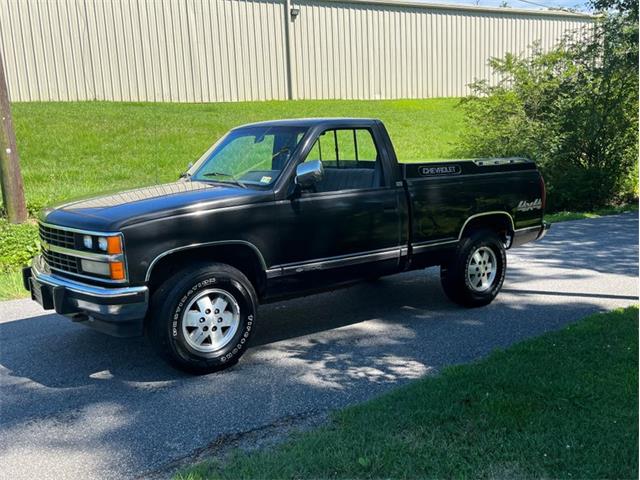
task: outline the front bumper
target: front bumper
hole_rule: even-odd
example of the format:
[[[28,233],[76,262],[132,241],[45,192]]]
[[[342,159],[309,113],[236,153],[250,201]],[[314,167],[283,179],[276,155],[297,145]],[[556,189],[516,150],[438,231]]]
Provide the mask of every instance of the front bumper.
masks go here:
[[[31,294],[31,298],[47,309],[51,309],[76,321],[111,335],[124,337],[141,335],[143,330],[143,321],[148,308],[148,290],[147,286],[135,287],[119,287],[113,288],[97,286],[79,282],[66,278],[51,273],[41,256],[36,256],[33,261],[32,266],[23,269],[23,278],[24,286]]]

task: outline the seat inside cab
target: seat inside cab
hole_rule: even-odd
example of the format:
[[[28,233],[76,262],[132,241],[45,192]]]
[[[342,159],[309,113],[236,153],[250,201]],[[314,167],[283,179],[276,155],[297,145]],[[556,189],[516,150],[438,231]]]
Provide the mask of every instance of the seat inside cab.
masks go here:
[[[324,176],[316,185],[316,192],[327,192],[344,190],[373,188],[383,186],[383,179],[381,163],[371,133],[368,129],[342,129],[326,131],[320,136],[312,148],[306,160],[319,160],[323,163]]]

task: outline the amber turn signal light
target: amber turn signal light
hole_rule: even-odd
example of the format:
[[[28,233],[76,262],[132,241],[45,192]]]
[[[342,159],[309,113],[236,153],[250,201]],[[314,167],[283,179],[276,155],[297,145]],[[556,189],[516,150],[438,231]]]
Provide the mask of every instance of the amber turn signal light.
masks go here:
[[[109,264],[110,266],[110,276],[112,280],[124,280],[125,278],[125,274],[124,263],[122,262],[113,262]]]
[[[112,237],[107,237],[107,253],[112,254],[121,254],[123,250],[122,247],[121,237],[119,236],[114,236]]]

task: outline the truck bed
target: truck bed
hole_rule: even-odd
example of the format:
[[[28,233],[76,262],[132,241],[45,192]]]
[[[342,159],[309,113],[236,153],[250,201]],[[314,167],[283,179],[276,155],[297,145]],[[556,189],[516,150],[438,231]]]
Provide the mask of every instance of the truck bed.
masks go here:
[[[415,256],[430,251],[433,246],[455,246],[460,238],[466,225],[481,216],[499,214],[506,230],[514,231],[519,243],[529,239],[523,233],[530,228],[537,236],[537,229],[542,224],[544,191],[544,184],[534,162],[523,158],[485,158],[481,159],[401,164],[402,174],[406,187],[409,210],[409,225],[408,242],[412,247],[411,251]]]

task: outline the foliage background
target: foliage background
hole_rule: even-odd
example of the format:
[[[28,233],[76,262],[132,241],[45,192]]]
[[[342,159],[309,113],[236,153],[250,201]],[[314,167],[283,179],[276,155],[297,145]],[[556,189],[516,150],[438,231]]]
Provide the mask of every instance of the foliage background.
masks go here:
[[[596,1],[591,4],[601,15],[592,30],[581,30],[569,35],[554,50],[544,53],[535,44],[528,56],[508,55],[490,60],[491,67],[500,75],[501,81],[495,86],[481,79],[472,84],[474,94],[461,102],[466,113],[467,129],[461,153],[470,156],[527,156],[537,161],[543,172],[547,185],[549,210],[589,210],[630,201],[638,196],[638,6],[637,1]]]
[[[34,225],[30,223],[16,225],[8,223],[5,219],[0,219],[0,274],[13,270],[27,264],[33,256],[37,253],[39,248],[38,239],[38,232]]]

